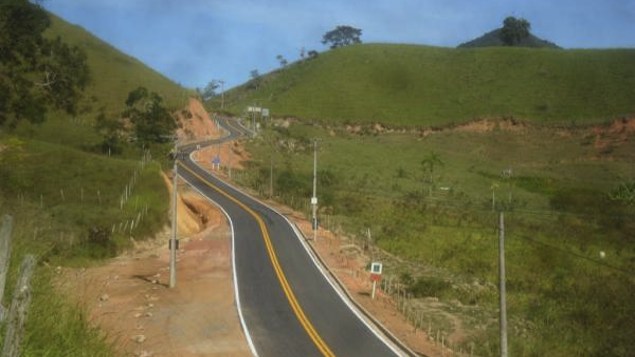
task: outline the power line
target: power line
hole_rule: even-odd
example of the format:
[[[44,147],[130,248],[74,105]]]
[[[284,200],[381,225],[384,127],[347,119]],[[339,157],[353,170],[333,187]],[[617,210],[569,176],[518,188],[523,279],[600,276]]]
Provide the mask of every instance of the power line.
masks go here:
[[[606,262],[599,260],[571,251],[565,249],[551,244],[540,241],[524,235],[518,234],[511,234],[515,237],[523,239],[532,243],[558,251],[564,254],[570,255],[605,267],[628,275],[635,275],[635,272],[623,269],[606,263]]]

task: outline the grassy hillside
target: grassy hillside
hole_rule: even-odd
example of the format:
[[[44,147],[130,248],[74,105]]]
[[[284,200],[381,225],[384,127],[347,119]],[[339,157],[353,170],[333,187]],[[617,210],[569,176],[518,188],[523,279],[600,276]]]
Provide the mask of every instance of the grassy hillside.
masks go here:
[[[85,92],[88,99],[97,99],[98,103],[110,110],[118,110],[123,108],[125,99],[130,91],[141,85],[145,86],[149,89],[162,95],[170,107],[181,107],[185,101],[189,91],[179,86],[169,79],[136,59],[119,51],[111,45],[101,40],[79,26],[73,25],[51,14],[52,25],[48,31],[50,37],[61,36],[64,41],[70,44],[79,46],[86,51],[94,84]]]
[[[438,331],[454,346],[481,356],[498,355],[498,216],[498,210],[504,210],[506,217],[507,294],[510,354],[522,356],[624,356],[635,347],[635,303],[632,298],[635,287],[635,206],[627,201],[613,200],[611,194],[626,184],[635,187],[635,126],[585,128],[567,130],[541,126],[509,125],[502,121],[488,129],[474,125],[436,132],[424,137],[405,133],[352,133],[345,129],[296,122],[289,125],[274,121],[274,127],[266,126],[261,135],[248,143],[253,158],[245,172],[233,171],[232,176],[267,197],[272,179],[275,199],[283,201],[310,216],[308,203],[312,188],[312,138],[319,139],[318,172],[319,220],[323,226],[365,243],[367,228],[372,231],[372,243],[391,255],[376,250],[369,254],[384,263],[384,278],[399,282],[415,297],[407,306],[415,311],[411,316],[424,316],[423,328]],[[432,173],[422,164],[433,152],[439,160]],[[511,169],[511,176],[501,175],[505,169]]]
[[[460,48],[471,48],[482,47],[505,46],[501,38],[501,28],[488,32],[475,39],[463,43],[458,46]],[[539,38],[532,34],[529,34],[529,36],[521,40],[519,44],[515,47],[547,48],[556,49],[560,47],[553,43]]]
[[[29,316],[23,350],[25,356],[47,355],[108,356],[113,353],[99,332],[89,327],[82,312],[54,293],[51,284],[51,266],[92,264],[93,260],[112,256],[130,244],[131,238],[142,239],[155,233],[166,225],[169,197],[160,173],[168,147],[158,144],[149,148],[150,155],[132,144],[126,145],[121,155],[109,157],[97,149],[102,139],[94,129],[95,118],[101,111],[110,117],[120,116],[128,93],[139,86],[143,86],[162,95],[170,108],[175,109],[185,104],[187,91],[137,60],[124,54],[80,28],[51,15],[52,25],[46,32],[47,36],[60,36],[63,41],[80,47],[86,52],[92,80],[81,101],[77,115],[73,116],[52,110],[43,124],[38,125],[22,122],[15,129],[0,127],[0,215],[9,214],[14,215],[15,223],[10,278],[3,301],[6,307],[16,277],[18,264],[25,253],[35,254],[38,259],[33,307]]]
[[[238,113],[254,103],[271,108],[273,116],[292,116],[332,123],[369,123],[380,122],[391,126],[412,127],[440,126],[468,121],[475,118],[511,116],[545,123],[598,121],[635,113],[635,50],[565,50],[510,48],[455,49],[408,45],[367,44],[346,47],[320,54],[318,58],[293,64],[284,69],[263,76],[257,84],[253,81],[227,92],[225,99],[232,111]]]

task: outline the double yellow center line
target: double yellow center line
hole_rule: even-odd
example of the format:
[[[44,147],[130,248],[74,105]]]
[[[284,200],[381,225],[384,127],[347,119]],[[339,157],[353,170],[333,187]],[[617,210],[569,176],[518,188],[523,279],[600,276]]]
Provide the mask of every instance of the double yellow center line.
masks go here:
[[[252,216],[257,222],[262,233],[263,239],[270,259],[279,282],[295,315],[313,342],[323,355],[327,357],[334,357],[334,354],[327,345],[315,329],[307,317],[294,294],[279,263],[275,250],[273,246],[266,226],[262,218],[252,209],[237,199],[206,180],[201,176],[183,164],[179,163],[179,165],[208,186],[218,192],[238,205]]]

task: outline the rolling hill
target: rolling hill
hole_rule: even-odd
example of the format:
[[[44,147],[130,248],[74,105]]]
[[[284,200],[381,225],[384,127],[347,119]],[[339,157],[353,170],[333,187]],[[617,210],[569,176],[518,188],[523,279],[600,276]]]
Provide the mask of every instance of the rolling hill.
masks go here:
[[[463,43],[458,46],[460,48],[491,47],[501,46],[505,46],[501,38],[501,28],[489,32],[475,39]],[[549,41],[539,38],[532,34],[529,34],[529,36],[521,41],[517,46],[518,47],[545,48],[559,49],[560,47]]]
[[[546,123],[595,122],[635,113],[635,49],[597,50],[565,50],[493,47],[457,49],[412,45],[380,44],[365,44],[346,47],[322,53],[315,59],[300,61],[251,81],[226,93],[225,102],[231,111],[239,113],[249,105],[258,104],[270,108],[274,116],[289,116],[332,123],[382,123],[389,126],[406,127],[420,127],[441,126],[469,121],[476,118],[514,117]]]

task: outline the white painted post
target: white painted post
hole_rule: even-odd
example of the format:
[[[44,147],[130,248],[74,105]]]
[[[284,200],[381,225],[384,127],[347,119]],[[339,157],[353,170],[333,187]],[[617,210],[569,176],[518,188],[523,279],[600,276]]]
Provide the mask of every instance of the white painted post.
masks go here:
[[[374,301],[375,297],[376,285],[376,280],[373,280],[372,291],[371,295],[371,299],[373,299]]]

